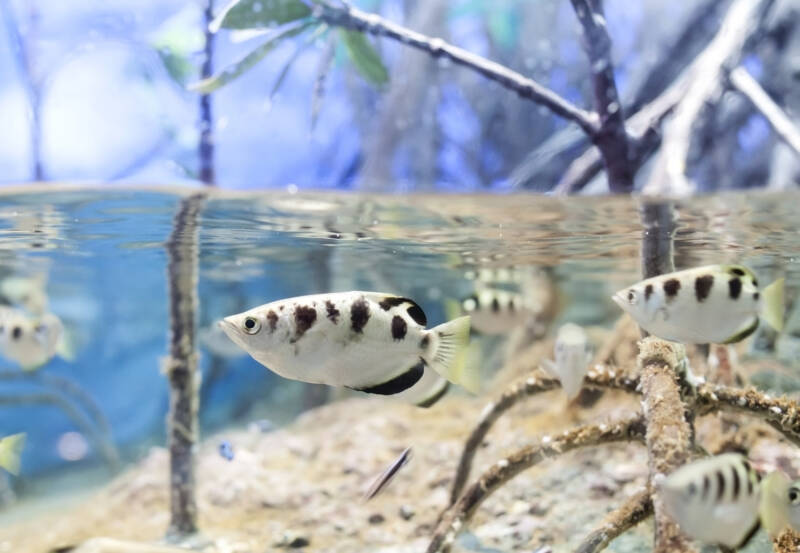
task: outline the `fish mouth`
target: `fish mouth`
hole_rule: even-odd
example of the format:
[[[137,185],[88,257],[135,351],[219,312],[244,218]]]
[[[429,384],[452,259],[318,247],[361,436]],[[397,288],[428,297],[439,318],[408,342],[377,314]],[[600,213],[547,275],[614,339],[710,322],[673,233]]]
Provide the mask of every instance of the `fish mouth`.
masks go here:
[[[622,296],[621,292],[617,292],[611,296],[612,301],[614,301],[621,309],[626,310],[627,305]]]
[[[225,333],[228,337],[232,338],[236,333],[236,326],[231,317],[226,317],[218,321],[218,325]]]

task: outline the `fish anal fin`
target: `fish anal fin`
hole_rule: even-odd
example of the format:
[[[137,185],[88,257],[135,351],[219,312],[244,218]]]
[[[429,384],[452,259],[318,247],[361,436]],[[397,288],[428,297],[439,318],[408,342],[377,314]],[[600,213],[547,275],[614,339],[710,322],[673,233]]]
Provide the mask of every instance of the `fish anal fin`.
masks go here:
[[[425,367],[425,361],[420,358],[419,362],[400,374],[384,382],[364,387],[356,388],[351,388],[366,393],[382,395],[394,395],[409,389],[421,379],[424,373]]]

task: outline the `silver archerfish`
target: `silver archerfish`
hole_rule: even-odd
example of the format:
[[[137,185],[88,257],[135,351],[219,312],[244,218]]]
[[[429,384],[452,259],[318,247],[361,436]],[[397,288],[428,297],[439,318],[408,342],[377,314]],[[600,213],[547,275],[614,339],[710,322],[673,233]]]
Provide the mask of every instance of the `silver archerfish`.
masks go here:
[[[543,366],[548,373],[559,380],[569,400],[573,400],[580,392],[583,380],[588,370],[588,365],[591,358],[591,348],[585,331],[578,325],[571,323],[566,323],[559,328],[555,343],[555,361],[544,359]]]

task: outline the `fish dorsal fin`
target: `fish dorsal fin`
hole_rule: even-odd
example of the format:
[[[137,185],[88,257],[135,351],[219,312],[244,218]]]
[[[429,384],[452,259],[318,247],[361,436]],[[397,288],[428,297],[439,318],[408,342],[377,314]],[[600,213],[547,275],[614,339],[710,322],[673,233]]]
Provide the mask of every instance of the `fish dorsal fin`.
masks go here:
[[[737,265],[734,264],[730,265],[723,265],[722,267],[724,272],[725,272],[732,276],[744,277],[745,276],[755,281],[756,280],[756,276],[752,270],[742,265]]]
[[[363,295],[368,299],[377,302],[384,311],[388,311],[393,307],[408,304],[407,311],[410,317],[419,325],[425,327],[427,324],[427,318],[422,308],[412,299],[405,297],[382,293],[372,292],[364,292]]]

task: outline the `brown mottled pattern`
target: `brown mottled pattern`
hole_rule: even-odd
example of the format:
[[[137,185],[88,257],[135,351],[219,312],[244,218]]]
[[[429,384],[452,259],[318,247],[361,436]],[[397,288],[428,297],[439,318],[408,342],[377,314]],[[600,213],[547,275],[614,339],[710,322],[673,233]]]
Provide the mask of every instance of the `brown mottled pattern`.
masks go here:
[[[405,338],[407,330],[407,322],[401,317],[396,315],[392,318],[391,327],[391,332],[393,339],[397,341],[402,340]]]
[[[430,339],[428,335],[425,335],[420,341],[420,349],[426,350],[427,349],[429,345]]]
[[[385,311],[387,311],[393,307],[400,305],[409,301],[405,298],[401,297],[385,297],[380,303],[379,301],[379,306]]]
[[[694,286],[695,288],[695,294],[698,302],[701,302],[707,298],[713,285],[714,279],[713,275],[705,275],[696,278]]]
[[[353,302],[351,306],[351,327],[354,332],[358,333],[362,333],[364,327],[367,323],[370,317],[370,313],[369,306],[366,300],[362,297]]]
[[[742,286],[741,280],[737,277],[738,278],[733,278],[728,281],[729,295],[731,299],[738,299],[741,292]]]
[[[278,317],[276,313],[272,310],[270,310],[267,314],[267,318],[270,332],[274,332],[276,328]]]
[[[317,314],[315,307],[299,305],[295,309],[294,315],[296,328],[295,333],[295,340],[300,339],[306,331],[312,327],[315,322]]]
[[[644,298],[645,296],[645,301],[648,301],[651,296],[653,292],[653,285],[648,283],[645,287]]]
[[[326,299],[325,305],[328,319],[330,319],[333,324],[338,324],[338,317],[340,316],[340,312],[335,306],[332,301]]]
[[[667,300],[669,300],[677,296],[679,290],[681,286],[680,280],[673,278],[666,280],[663,284],[663,289],[665,293]]]

